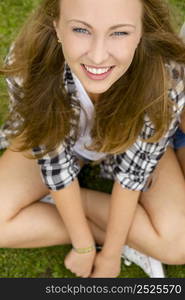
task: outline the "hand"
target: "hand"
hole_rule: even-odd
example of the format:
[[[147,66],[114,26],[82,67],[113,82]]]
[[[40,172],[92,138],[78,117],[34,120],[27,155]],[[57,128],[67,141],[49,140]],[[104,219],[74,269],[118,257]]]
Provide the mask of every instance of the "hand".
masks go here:
[[[65,267],[68,269],[77,276],[80,277],[86,278],[87,277],[91,274],[96,252],[95,248],[93,251],[86,253],[80,254],[76,252],[72,248],[65,258],[64,263]]]
[[[90,277],[93,278],[114,278],[118,276],[119,276],[120,272],[121,264],[121,257],[118,255],[114,257],[110,257],[106,256],[101,252],[98,252],[95,258],[94,269]]]

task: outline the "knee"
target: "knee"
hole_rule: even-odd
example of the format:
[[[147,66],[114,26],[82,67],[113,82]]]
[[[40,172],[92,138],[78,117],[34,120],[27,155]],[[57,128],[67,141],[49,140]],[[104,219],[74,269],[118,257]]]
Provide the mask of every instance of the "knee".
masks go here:
[[[161,259],[164,263],[172,265],[178,265],[185,264],[185,221],[184,223],[185,217],[185,212],[181,212],[178,216],[171,216],[168,221],[164,222],[160,224],[158,232],[161,249],[160,253]]]
[[[15,199],[11,201],[8,199],[3,199],[3,205],[0,205],[0,227],[4,224],[5,224],[10,221],[19,213],[21,209],[20,205],[16,204],[16,199]]]
[[[183,237],[176,239],[166,242],[166,243],[163,255],[163,262],[170,265],[181,265],[185,264],[185,236],[181,236]]]
[[[15,229],[12,223],[12,222],[17,215],[20,211],[21,210],[17,208],[17,209],[12,205],[1,205],[0,208],[0,248],[7,248],[11,247],[11,241],[13,234],[14,236]],[[6,200],[4,200],[5,202],[6,204]]]

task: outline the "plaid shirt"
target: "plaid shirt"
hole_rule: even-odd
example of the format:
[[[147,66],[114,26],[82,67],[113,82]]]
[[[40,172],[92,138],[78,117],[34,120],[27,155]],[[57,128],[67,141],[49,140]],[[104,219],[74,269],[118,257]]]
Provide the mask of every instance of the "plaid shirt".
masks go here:
[[[165,152],[168,145],[178,126],[180,118],[180,114],[184,107],[185,101],[185,66],[172,62],[170,64],[166,64],[166,68],[168,68],[171,79],[171,88],[169,88],[169,96],[173,102],[177,104],[174,107],[175,116],[170,125],[168,131],[158,142],[150,143],[142,141],[141,138],[148,138],[154,133],[154,127],[147,115],[145,115],[144,124],[140,134],[134,144],[121,154],[111,155],[107,155],[105,159],[100,163],[100,176],[118,181],[122,186],[124,188],[137,191],[145,191],[148,187],[152,172],[153,172],[159,160]],[[52,190],[59,190],[65,187],[73,181],[77,176],[81,169],[78,158],[73,151],[74,143],[74,130],[73,128],[66,139],[55,152],[49,153],[37,161],[40,166],[42,179],[48,188]],[[69,93],[70,92],[74,101],[72,105],[78,120],[80,114],[80,108],[79,101],[75,96],[76,87],[69,67],[65,63],[64,76],[65,87]],[[20,83],[15,79],[12,78],[7,80],[10,96],[13,102],[13,92]],[[6,133],[3,128],[1,131],[1,139],[5,147],[6,143]],[[32,149],[33,154],[43,153],[43,146],[39,146],[39,147]],[[75,129],[78,125],[78,121],[73,121]]]

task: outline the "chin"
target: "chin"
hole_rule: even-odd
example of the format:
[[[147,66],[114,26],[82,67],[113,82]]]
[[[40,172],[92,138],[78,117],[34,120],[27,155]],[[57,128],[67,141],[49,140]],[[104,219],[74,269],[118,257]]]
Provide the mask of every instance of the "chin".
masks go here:
[[[113,84],[111,84],[107,86],[103,88],[104,87],[100,88],[96,88],[92,89],[92,85],[91,88],[89,88],[87,87],[86,91],[87,89],[89,93],[96,94],[101,94],[106,92],[112,85]]]
[[[89,91],[88,89],[88,93],[94,95],[100,95],[106,92],[108,89],[103,89],[105,90],[95,90],[91,91],[93,90]]]

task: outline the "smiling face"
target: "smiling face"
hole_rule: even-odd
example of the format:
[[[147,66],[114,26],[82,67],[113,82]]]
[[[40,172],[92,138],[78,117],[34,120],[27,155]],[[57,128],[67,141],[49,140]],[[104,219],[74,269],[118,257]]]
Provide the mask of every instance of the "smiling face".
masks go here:
[[[72,71],[80,80],[88,94],[96,96],[108,90],[128,69],[132,61],[142,33],[142,5],[140,0],[64,0],[60,0],[60,17],[58,21],[54,21],[54,24],[58,38],[62,44],[62,48],[65,59]]]

